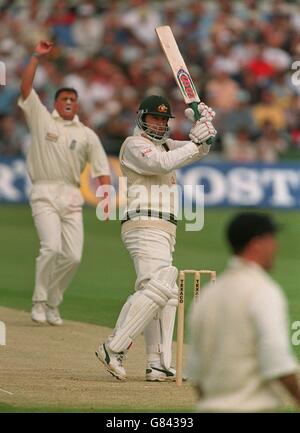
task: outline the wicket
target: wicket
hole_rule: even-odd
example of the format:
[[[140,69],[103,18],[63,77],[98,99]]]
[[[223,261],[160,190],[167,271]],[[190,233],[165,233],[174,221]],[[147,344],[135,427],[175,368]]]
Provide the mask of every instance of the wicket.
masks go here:
[[[179,288],[177,322],[177,342],[176,365],[176,386],[182,386],[183,358],[184,336],[184,303],[185,281],[186,274],[194,274],[194,286],[193,284],[194,299],[197,301],[200,292],[201,282],[201,276],[206,274],[210,276],[210,281],[212,282],[216,280],[216,271],[210,270],[183,270],[179,272]]]

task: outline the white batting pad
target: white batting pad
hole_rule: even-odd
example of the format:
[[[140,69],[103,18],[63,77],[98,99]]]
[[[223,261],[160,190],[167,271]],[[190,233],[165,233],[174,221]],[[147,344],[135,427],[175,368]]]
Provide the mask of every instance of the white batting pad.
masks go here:
[[[109,349],[115,352],[122,352],[128,349],[132,343],[133,340],[138,336],[153,317],[159,308],[159,305],[141,291],[137,291],[131,298],[131,304],[123,323],[116,331],[114,335],[108,344]]]
[[[156,277],[149,280],[142,290],[136,292],[127,302],[123,308],[117,323],[119,327],[116,327],[115,332],[108,344],[109,349],[115,352],[121,352],[128,349],[135,338],[140,334],[155,315],[158,310],[165,307],[169,299],[174,298],[174,287],[177,277],[177,269],[172,266],[163,269],[158,273]]]
[[[122,326],[125,321],[127,315],[131,305],[132,297],[134,296],[130,295],[127,300],[125,304],[123,306],[119,314],[117,322],[115,326],[115,330],[116,330]]]
[[[156,280],[163,284],[165,284],[168,286],[168,290],[173,291],[176,284],[177,277],[178,275],[178,271],[176,267],[172,266],[168,266],[161,269],[150,281]],[[174,293],[170,293],[170,298],[174,297]]]
[[[142,291],[145,294],[154,301],[162,308],[165,306],[169,299],[174,298],[174,287],[176,283],[178,272],[176,268],[172,266],[170,266],[162,269],[145,285]]]
[[[173,298],[169,299],[165,307],[159,312],[158,316],[153,318],[144,331],[144,336],[146,341],[148,360],[149,364],[152,360],[157,359],[158,355],[163,368],[170,369],[172,360],[172,345],[173,335],[176,313],[178,302],[178,289],[176,285],[172,292]]]
[[[162,345],[163,347],[161,355],[161,362],[164,367],[168,370],[171,366],[172,356],[172,344],[174,327],[177,307],[177,299],[175,303],[174,300],[170,300],[167,304],[162,310],[160,319],[161,323],[162,337]]]

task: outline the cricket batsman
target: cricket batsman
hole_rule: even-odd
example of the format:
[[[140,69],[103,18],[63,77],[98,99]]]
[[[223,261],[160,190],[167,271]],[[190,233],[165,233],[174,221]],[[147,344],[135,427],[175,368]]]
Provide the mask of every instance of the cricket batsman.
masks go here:
[[[128,350],[137,336],[143,332],[145,338],[147,358],[146,381],[175,381],[176,372],[171,366],[173,331],[177,304],[178,288],[176,284],[177,270],[172,264],[172,256],[175,244],[177,222],[174,195],[160,199],[151,194],[152,186],[165,187],[166,191],[171,191],[176,182],[176,169],[192,163],[203,158],[209,152],[210,146],[205,142],[216,135],[216,131],[211,122],[216,114],[202,102],[198,108],[202,117],[195,123],[190,132],[190,141],[176,141],[169,138],[168,120],[173,117],[169,101],[161,96],[152,95],[144,99],[138,108],[137,124],[133,135],[125,140],[120,151],[120,162],[123,175],[127,178],[128,185],[127,204],[127,212],[123,219],[121,232],[122,240],[133,261],[136,273],[135,292],[128,298],[120,312],[114,331],[96,350],[96,356],[105,366],[108,372],[120,380],[125,380],[127,376],[123,363]],[[187,108],[185,114],[194,121],[193,109]],[[142,190],[144,194],[136,194]]]
[[[79,108],[77,91],[72,88],[64,88],[58,89],[55,95],[54,109],[51,114],[42,103],[32,86],[36,70],[41,60],[49,54],[53,47],[53,42],[41,41],[37,45],[22,75],[20,106],[24,113],[31,135],[31,143],[27,157],[27,168],[32,184],[32,189],[30,193],[30,203],[34,221],[40,241],[40,251],[36,263],[35,285],[32,299],[33,303],[31,315],[33,321],[40,323],[47,322],[52,325],[62,325],[63,321],[58,308],[62,301],[64,292],[70,283],[81,260],[83,241],[83,235],[82,212],[83,200],[80,190],[80,175],[89,161],[91,165],[92,176],[98,178],[101,184],[110,184],[110,169],[106,155],[97,135],[89,128],[82,124],[77,115]]]

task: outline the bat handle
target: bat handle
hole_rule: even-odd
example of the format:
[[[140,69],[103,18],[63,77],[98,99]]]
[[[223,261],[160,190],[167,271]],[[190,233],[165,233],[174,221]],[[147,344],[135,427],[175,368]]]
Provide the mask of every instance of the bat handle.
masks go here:
[[[194,113],[194,117],[195,121],[198,121],[201,117],[201,116],[198,110],[198,104],[197,102],[193,102],[189,104],[188,105],[193,109]],[[213,144],[213,138],[211,137],[205,142],[209,145]]]

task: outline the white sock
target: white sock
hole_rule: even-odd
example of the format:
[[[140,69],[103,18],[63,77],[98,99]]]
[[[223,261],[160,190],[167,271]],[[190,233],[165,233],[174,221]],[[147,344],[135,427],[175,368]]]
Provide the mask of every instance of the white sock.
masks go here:
[[[152,354],[148,354],[147,357],[148,365],[154,367],[161,368],[161,361],[160,354],[156,353],[150,353]]]

